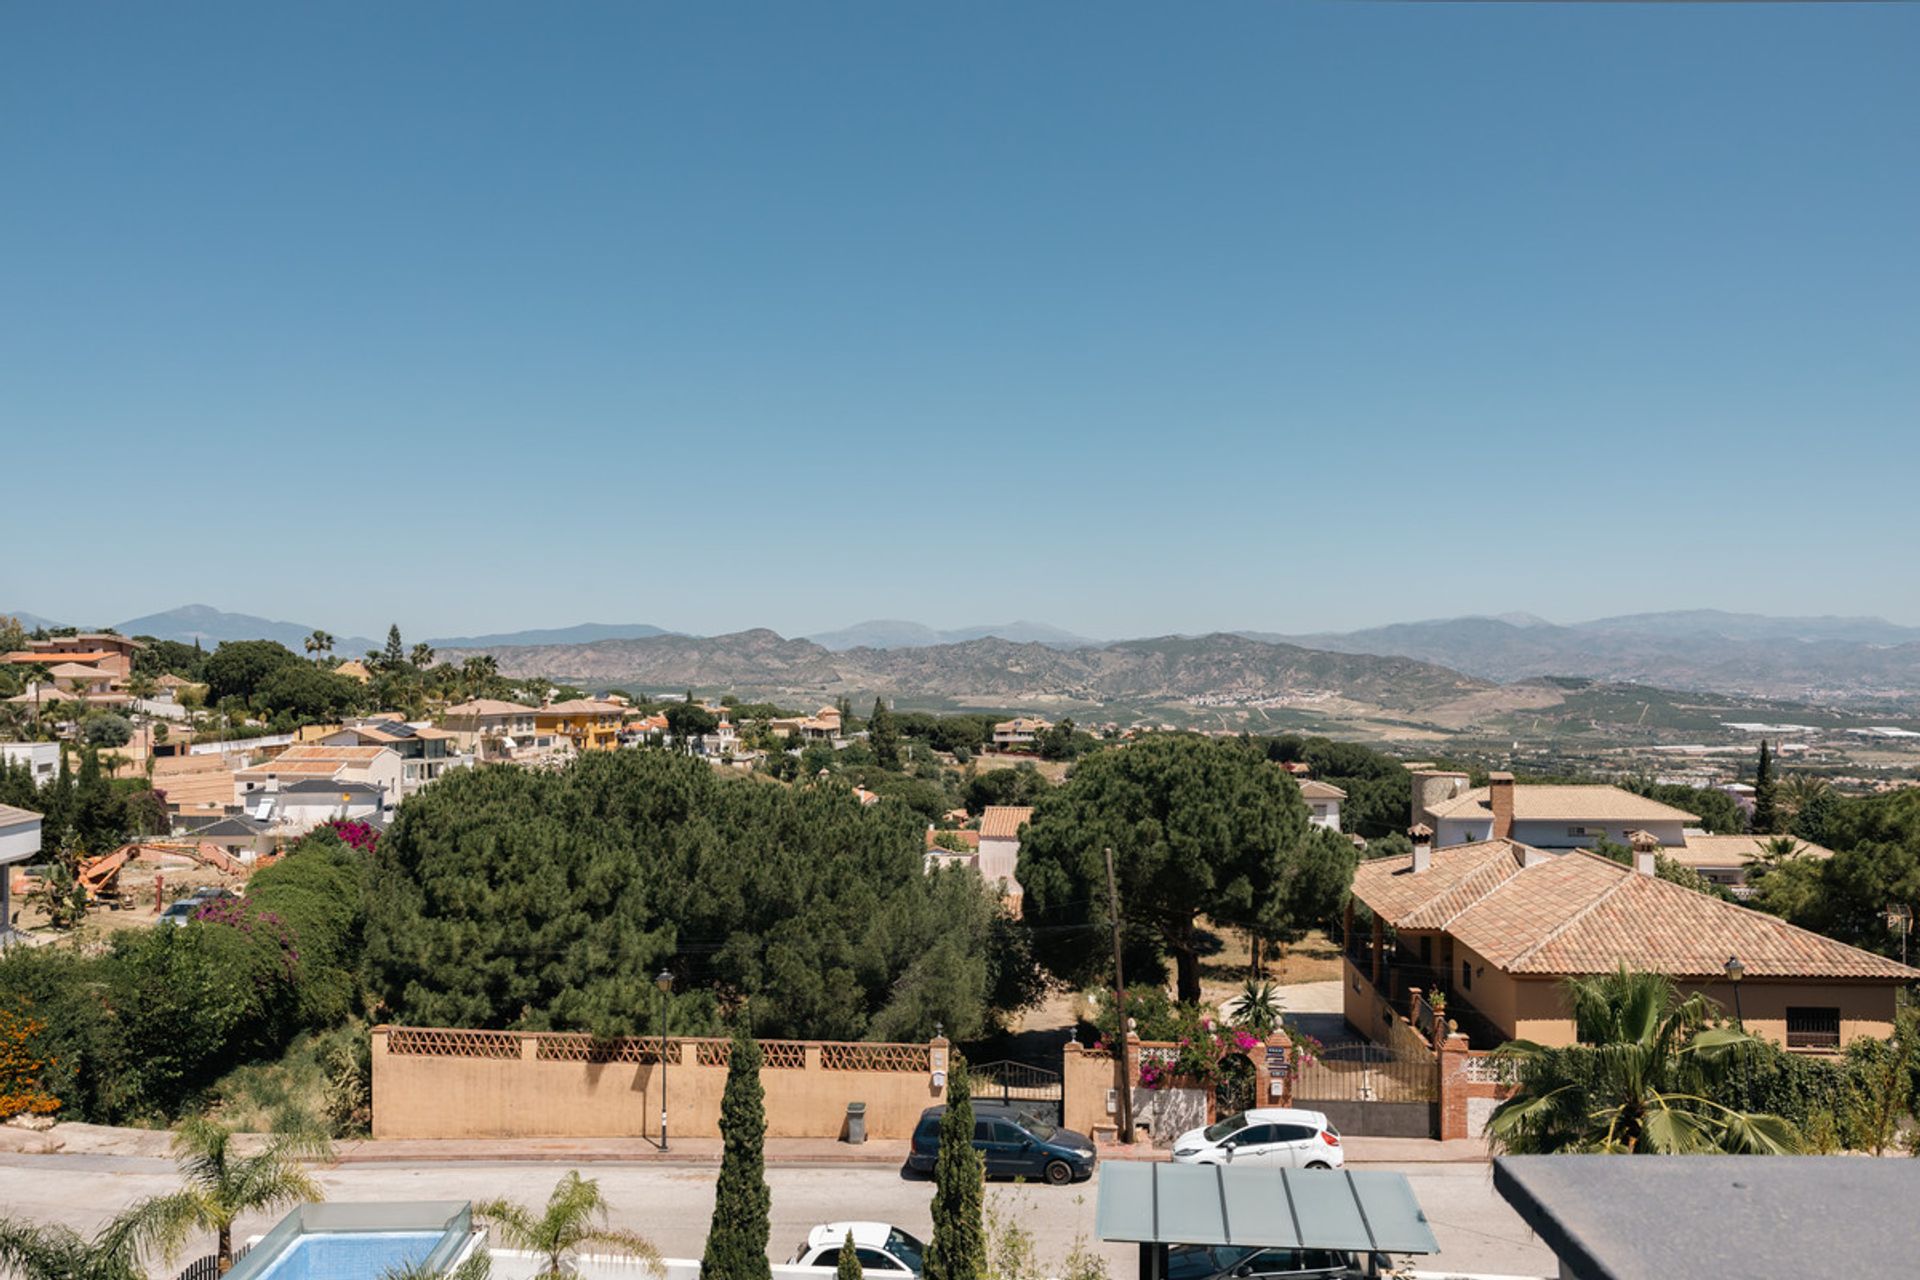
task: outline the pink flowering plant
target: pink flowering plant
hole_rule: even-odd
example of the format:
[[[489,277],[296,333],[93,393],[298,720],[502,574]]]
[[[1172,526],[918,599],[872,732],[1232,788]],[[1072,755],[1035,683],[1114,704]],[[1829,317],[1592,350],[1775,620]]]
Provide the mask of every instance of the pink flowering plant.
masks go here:
[[[369,855],[376,852],[380,833],[378,829],[363,821],[337,820],[322,824],[322,829],[329,830],[344,843],[355,850]]]
[[[265,982],[275,978],[291,981],[297,976],[299,957],[296,940],[291,929],[277,913],[259,910],[242,898],[212,899],[193,912],[192,920],[232,929],[255,944],[263,954],[272,957],[273,974],[256,973],[255,982]]]

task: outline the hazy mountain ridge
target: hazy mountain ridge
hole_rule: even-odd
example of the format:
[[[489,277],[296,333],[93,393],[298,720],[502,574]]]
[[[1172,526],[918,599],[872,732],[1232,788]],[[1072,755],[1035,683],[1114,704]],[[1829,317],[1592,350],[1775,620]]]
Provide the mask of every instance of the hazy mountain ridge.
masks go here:
[[[468,636],[432,638],[426,642],[436,649],[469,649],[516,646],[584,644],[607,640],[643,638],[672,634],[668,629],[649,624],[619,624],[583,623],[567,627],[536,629]]]
[[[302,652],[305,639],[318,628],[307,624],[272,620],[252,615],[226,612],[204,604],[192,604],[118,623],[114,629],[127,636],[143,635],[190,644],[197,642],[209,650],[224,641],[263,639],[276,641],[297,653]],[[381,643],[364,637],[335,636],[334,653],[351,657],[379,647]]]
[[[888,649],[938,646],[992,637],[1016,643],[1038,643],[1057,648],[1096,647],[1100,642],[1048,624],[1026,621],[997,624],[984,624],[941,630],[910,620],[880,619],[862,622],[837,630],[803,637],[836,653],[857,648]]]
[[[1470,617],[1397,624],[1344,633],[1321,633],[1289,637],[1250,632],[1256,637],[1340,652],[1403,656],[1504,683],[1544,676],[1574,676],[1663,687],[1771,697],[1840,700],[1909,697],[1920,692],[1920,630],[1872,618],[1834,617],[1782,618],[1704,610],[1620,616],[1567,625],[1538,622],[1521,625],[1491,617]]]
[[[1332,696],[1409,712],[1489,687],[1486,682],[1413,660],[1315,651],[1222,633],[1196,638],[1171,637],[1069,649],[988,637],[947,644],[888,649],[858,648],[836,653],[810,640],[787,640],[765,629],[714,637],[668,636],[585,645],[509,647],[489,650],[506,676],[545,675],[591,685],[666,690],[690,686],[826,696],[855,691],[950,699],[989,705],[1045,705],[1052,702],[1169,702],[1203,698],[1253,700],[1305,696]],[[457,661],[471,651],[445,650],[441,656]]]

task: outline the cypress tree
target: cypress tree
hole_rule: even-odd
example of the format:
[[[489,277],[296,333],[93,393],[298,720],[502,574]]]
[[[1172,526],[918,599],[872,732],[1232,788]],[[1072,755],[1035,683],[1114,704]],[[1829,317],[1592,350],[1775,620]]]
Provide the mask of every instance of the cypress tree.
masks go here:
[[[863,1280],[863,1269],[857,1255],[850,1230],[846,1235],[838,1255],[836,1271],[836,1280]]]
[[[1753,831],[1758,834],[1775,834],[1778,830],[1778,819],[1775,782],[1770,751],[1766,739],[1761,740],[1754,791]]]
[[[881,698],[876,697],[869,721],[869,745],[879,767],[890,771],[899,769],[898,737],[894,715]]]
[[[934,1174],[936,1184],[932,1205],[932,1238],[926,1254],[924,1280],[986,1280],[986,1238],[983,1217],[984,1161],[973,1145],[974,1117],[970,1094],[970,1081],[964,1057],[957,1052],[952,1054],[945,1111],[941,1119],[939,1145]]]
[[[763,1087],[760,1080],[762,1053],[757,1043],[742,1025],[735,1030],[719,1122],[724,1145],[712,1220],[700,1270],[701,1280],[771,1280],[767,1249],[770,1236],[770,1193],[764,1177],[764,1143],[766,1124]]]

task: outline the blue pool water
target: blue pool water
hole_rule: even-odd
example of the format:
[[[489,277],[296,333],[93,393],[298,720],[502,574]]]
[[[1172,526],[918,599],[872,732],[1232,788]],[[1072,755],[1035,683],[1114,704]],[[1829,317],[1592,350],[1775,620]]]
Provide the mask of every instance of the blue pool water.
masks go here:
[[[297,1235],[285,1251],[257,1275],[259,1280],[378,1280],[386,1270],[422,1261],[444,1237],[445,1232],[316,1232]]]

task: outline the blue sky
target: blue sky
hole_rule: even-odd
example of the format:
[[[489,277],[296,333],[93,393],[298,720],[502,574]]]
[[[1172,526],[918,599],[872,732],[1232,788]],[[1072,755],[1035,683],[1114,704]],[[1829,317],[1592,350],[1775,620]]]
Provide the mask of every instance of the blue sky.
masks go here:
[[[1293,631],[1521,609],[1562,620],[1662,607],[1875,613],[1920,623],[1913,493],[1920,455],[1920,5],[1320,4],[575,4],[12,6],[0,20],[0,466],[10,473],[0,607],[100,623],[192,600],[374,635],[392,618],[417,635],[610,619],[710,632],[764,624],[792,635],[877,616],[950,625],[1030,616],[1103,637],[1238,627]]]

